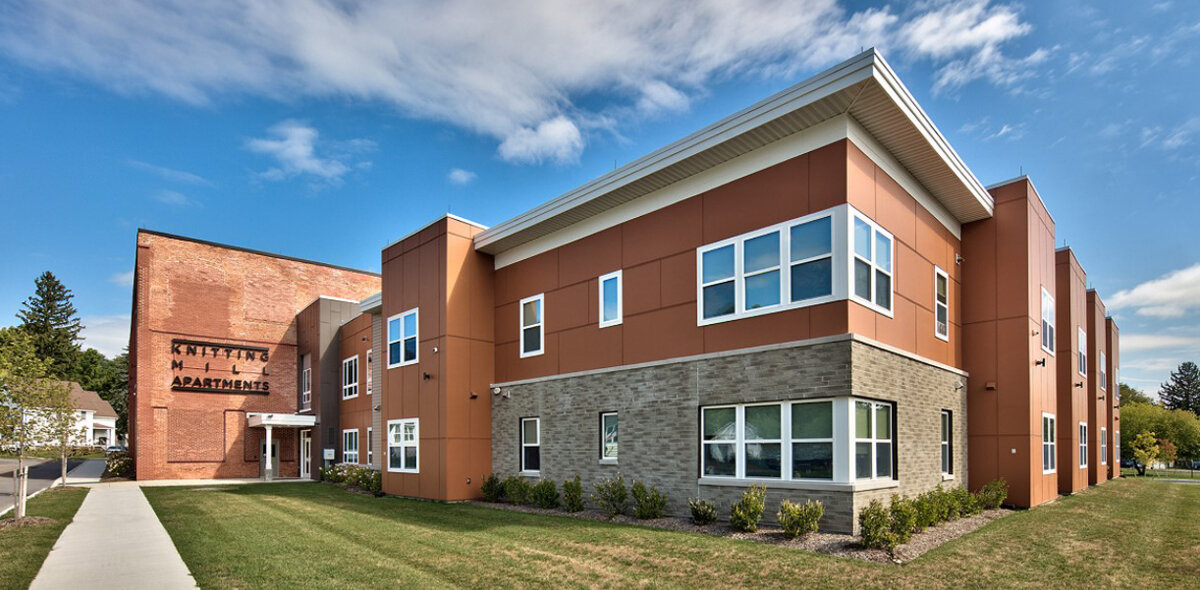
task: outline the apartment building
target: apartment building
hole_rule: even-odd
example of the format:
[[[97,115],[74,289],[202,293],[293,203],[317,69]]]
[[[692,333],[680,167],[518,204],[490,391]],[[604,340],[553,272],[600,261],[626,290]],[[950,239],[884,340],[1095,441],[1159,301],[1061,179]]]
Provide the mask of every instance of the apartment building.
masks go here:
[[[479,498],[482,478],[491,473],[560,480],[580,475],[587,487],[618,473],[665,490],[671,514],[686,514],[688,498],[707,498],[725,507],[753,483],[765,483],[771,505],[784,498],[825,502],[824,530],[852,532],[856,514],[867,502],[954,484],[977,488],[1001,476],[1011,484],[1010,501],[1028,507],[1106,479],[1091,471],[1116,461],[1114,396],[1098,397],[1116,386],[1116,333],[1072,252],[1055,254],[1054,222],[1030,180],[1024,177],[984,188],[878,53],[871,50],[492,228],[450,214],[386,246],[381,253],[381,276],[296,261],[262,293],[228,285],[253,278],[236,272],[201,286],[177,280],[144,296],[143,243],[178,239],[140,233],[135,331],[188,334],[199,333],[216,342],[246,344],[241,309],[273,314],[270,333],[256,332],[253,345],[269,348],[272,373],[297,375],[295,382],[272,383],[268,395],[171,390],[163,356],[135,354],[139,396],[152,398],[139,416],[138,477],[207,477],[251,470],[268,452],[258,426],[282,426],[279,473],[311,477],[321,463],[350,462],[380,469],[385,493],[447,501]],[[201,444],[173,440],[198,434],[196,425],[170,430],[172,415],[198,404],[225,417],[206,422],[225,431]],[[220,320],[161,309],[199,286]],[[1077,359],[1088,372],[1114,375],[1112,384],[1063,388]],[[208,467],[169,468],[192,458],[176,448],[204,449]],[[256,252],[255,265],[284,264]],[[1067,324],[1094,333],[1083,340]]]

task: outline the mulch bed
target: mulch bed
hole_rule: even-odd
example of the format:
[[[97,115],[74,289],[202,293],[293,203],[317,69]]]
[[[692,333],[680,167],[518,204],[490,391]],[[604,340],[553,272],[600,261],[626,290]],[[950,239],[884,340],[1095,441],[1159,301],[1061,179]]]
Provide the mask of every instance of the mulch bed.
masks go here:
[[[992,521],[1014,512],[1004,509],[991,510],[936,526],[914,535],[908,543],[898,546],[892,556],[885,550],[863,548],[859,537],[845,534],[817,532],[793,539],[777,526],[760,526],[756,533],[739,532],[726,523],[717,523],[703,526],[695,525],[690,519],[677,517],[643,520],[624,515],[610,517],[600,510],[586,510],[574,513],[553,509],[543,509],[527,505],[518,506],[510,504],[473,501],[469,504],[490,508],[545,515],[551,515],[640,526],[658,529],[697,533],[748,541],[780,545],[807,551],[872,562],[902,564],[953,539],[969,533]]]
[[[54,522],[54,519],[36,516],[27,516],[20,519],[8,518],[0,521],[0,530],[21,528],[40,525]]]

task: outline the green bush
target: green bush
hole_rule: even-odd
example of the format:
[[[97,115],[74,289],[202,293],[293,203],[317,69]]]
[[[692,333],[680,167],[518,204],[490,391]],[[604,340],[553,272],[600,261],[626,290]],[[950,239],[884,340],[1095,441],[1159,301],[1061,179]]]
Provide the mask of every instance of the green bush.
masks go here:
[[[1002,478],[993,481],[985,485],[980,491],[977,496],[982,509],[987,510],[998,509],[1007,498],[1008,488],[1007,481]]]
[[[916,511],[916,531],[922,531],[939,523],[939,516],[933,492],[929,491],[919,495],[913,500],[913,504]]]
[[[565,480],[562,485],[562,502],[564,510],[568,512],[580,512],[585,508],[583,487],[581,481],[580,476],[576,475],[573,479]]]
[[[109,476],[131,478],[135,476],[134,462],[133,457],[126,452],[116,452],[109,454],[106,458],[106,469]]]
[[[647,488],[641,481],[635,481],[632,487],[632,495],[634,502],[634,517],[641,519],[651,519],[662,518],[665,514],[667,503],[667,496],[653,486]]]
[[[481,485],[481,492],[486,502],[498,502],[503,498],[504,490],[502,480],[494,473],[485,477]]]
[[[737,530],[747,532],[755,532],[762,514],[765,507],[765,486],[756,483],[743,493],[743,497],[731,507],[730,524]]]
[[[714,504],[706,500],[698,499],[689,499],[689,505],[691,512],[692,520],[694,524],[702,526],[710,524],[716,521],[716,508]]]
[[[859,512],[859,524],[862,543],[865,547],[872,548],[884,549],[890,552],[895,548],[897,541],[895,536],[891,529],[891,522],[890,511],[876,498]]]
[[[919,517],[915,501],[898,495],[893,494],[891,498],[890,515],[891,520],[890,529],[895,538],[897,544],[907,543],[914,533],[918,531]]]
[[[532,490],[532,485],[524,477],[516,475],[511,475],[504,479],[503,485],[504,495],[513,505],[521,505],[528,504]]]
[[[355,488],[374,493],[380,493],[382,485],[381,473],[368,467],[351,464],[335,464],[327,467],[323,466],[318,469],[321,479],[344,488]]]
[[[965,517],[979,512],[979,508],[976,498],[966,489],[962,487],[956,487],[948,492],[949,502],[948,520],[953,520]]]
[[[784,499],[781,504],[777,516],[780,525],[789,536],[795,538],[808,533],[818,531],[818,523],[824,512],[823,504],[819,501],[807,501],[801,504]]]
[[[554,481],[549,479],[543,479],[533,486],[531,494],[531,500],[533,504],[540,508],[547,509],[553,509],[558,507],[559,503],[559,492]]]
[[[628,502],[628,490],[622,476],[619,474],[614,477],[602,479],[595,485],[595,494],[591,497],[594,503],[612,517],[623,513],[627,510]]]

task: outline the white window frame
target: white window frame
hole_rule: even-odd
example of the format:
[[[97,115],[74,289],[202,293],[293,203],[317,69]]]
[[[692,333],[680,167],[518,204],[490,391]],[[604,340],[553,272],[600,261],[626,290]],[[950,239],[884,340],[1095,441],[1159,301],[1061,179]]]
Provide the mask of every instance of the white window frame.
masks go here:
[[[856,212],[850,216],[849,237],[848,277],[850,282],[849,298],[888,317],[894,317],[895,293],[896,252],[894,236],[876,222],[860,212]],[[854,247],[854,220],[860,220],[872,229],[870,241],[871,253],[871,260],[867,260],[858,255]],[[856,259],[868,264],[871,270],[870,293],[870,299],[864,298],[858,295],[855,288],[855,276],[854,268]],[[884,307],[875,301],[877,294],[876,285],[877,273],[883,273],[889,277],[888,307]],[[877,241],[880,235],[886,238],[889,244],[889,264],[890,270],[885,270],[878,264]]]
[[[1088,445],[1088,426],[1086,422],[1079,422],[1078,426],[1079,442],[1079,467],[1084,468],[1088,467],[1088,460],[1087,455],[1089,446]]]
[[[617,463],[619,456],[619,440],[620,420],[618,412],[604,412],[600,414],[600,461],[606,463]],[[616,419],[617,437],[617,442],[614,444],[613,453],[609,455],[606,440],[607,434],[605,424],[605,420],[610,417]]]
[[[1099,388],[1102,392],[1107,390],[1107,378],[1106,355],[1105,351],[1101,350],[1098,352]]]
[[[1077,371],[1080,376],[1087,377],[1087,364],[1088,360],[1087,347],[1087,333],[1081,325],[1078,329],[1078,364]]]
[[[1043,466],[1042,473],[1045,475],[1056,473],[1057,461],[1057,434],[1056,430],[1057,426],[1055,415],[1050,413],[1042,412],[1042,452]],[[1049,440],[1047,440],[1047,432],[1049,436]]]
[[[846,259],[847,219],[854,217],[847,212],[854,210],[847,205],[841,205],[699,247],[696,256],[697,284],[696,316],[698,325],[702,326],[787,310],[812,306],[839,300],[846,299],[846,265],[837,261]],[[751,309],[745,309],[744,242],[772,233],[778,233],[780,242],[779,263],[774,266],[753,271],[750,277],[775,271],[780,272],[780,295],[778,304]],[[829,294],[792,302],[791,297],[791,270],[794,266],[818,261],[825,259],[831,259],[831,282]],[[831,243],[829,253],[798,260],[791,260],[791,229],[824,218],[830,218]],[[704,288],[728,282],[734,282],[734,313],[704,318]],[[733,276],[704,282],[704,254],[732,245],[734,253],[734,265]]]
[[[300,394],[302,410],[311,410],[311,397],[312,372],[311,367],[307,368],[303,368],[301,374],[301,390]]]
[[[373,349],[368,349],[365,356],[366,360],[365,387],[367,395],[373,395]]]
[[[1055,355],[1055,332],[1056,328],[1055,319],[1056,314],[1054,298],[1043,285],[1041,288],[1041,329],[1040,333],[1041,341],[1041,349],[1053,356]]]
[[[342,429],[342,462],[347,463],[358,464],[360,456],[359,451],[359,429]],[[353,436],[353,450],[350,450],[350,445],[351,433]]]
[[[1106,427],[1101,426],[1100,429],[1100,461],[1101,465],[1107,465],[1108,443]]]
[[[519,423],[520,461],[521,473],[531,475],[536,474],[540,474],[541,454],[540,433],[540,417],[521,417]],[[539,451],[538,469],[528,469],[525,463],[526,461],[525,448],[537,447]],[[535,433],[538,440],[534,443],[527,443],[525,440],[525,424],[528,422],[533,422],[535,427]]]
[[[853,441],[848,444],[838,436],[842,431],[838,422],[846,422],[845,407],[852,407],[856,398],[822,398],[704,406],[700,407],[699,432],[699,458],[701,479],[732,481],[737,480],[773,482],[795,482],[825,484],[854,482],[853,473],[848,479],[844,476],[848,463],[853,461]],[[831,436],[826,438],[792,438],[792,408],[798,404],[829,403],[831,408]],[[793,445],[799,443],[811,443],[830,444],[832,455],[831,478],[803,478],[793,477]],[[745,408],[762,406],[780,406],[780,439],[746,439]],[[780,477],[758,476],[747,476],[746,471],[747,460],[746,445],[756,443],[780,444]],[[735,409],[735,430],[733,439],[717,439],[709,441],[704,439],[706,410]],[[706,445],[734,445],[735,475],[706,474]]]
[[[518,308],[519,348],[520,358],[524,358],[542,355],[545,353],[546,344],[545,335],[545,329],[546,311],[544,301],[544,293],[540,293],[520,300]],[[539,332],[539,348],[535,350],[527,352],[525,348],[525,330],[533,328],[537,328]],[[538,322],[528,325],[524,325],[524,308],[526,304],[531,302],[537,302],[539,311]]]
[[[1118,470],[1120,469],[1121,461],[1121,439],[1120,430],[1116,430],[1114,434],[1114,459]]]
[[[940,413],[941,438],[940,443],[940,449],[941,451],[940,460],[942,468],[941,472],[944,477],[952,477],[954,472],[953,461],[953,411],[943,409]]]
[[[857,421],[857,404],[861,403],[870,405],[870,415],[869,438],[858,438],[857,433],[857,423],[853,424],[851,453],[852,467],[855,472],[852,477],[856,480],[896,479],[897,470],[896,425],[895,403],[855,398],[851,410],[853,419]],[[869,477],[861,477],[857,472],[857,447],[858,443],[869,443],[871,448],[871,473]],[[889,460],[891,475],[881,478],[878,473],[878,452],[880,443],[888,443],[891,455]],[[889,429],[890,439],[878,438],[877,421],[879,407],[889,407]]]
[[[388,364],[388,369],[415,364],[419,362],[419,308],[413,308],[389,317],[384,327],[386,332]],[[404,328],[406,316],[414,316],[414,331],[413,335],[407,335]],[[405,359],[405,342],[411,339],[415,341],[413,358]],[[391,358],[392,343],[400,343],[400,360]],[[397,338],[392,334],[391,327],[392,321],[399,319],[399,334]]]
[[[950,335],[950,325],[949,302],[950,282],[948,274],[942,269],[935,265],[934,268],[934,282],[933,286],[934,304],[934,319],[935,335],[937,338],[948,342]],[[939,301],[938,286],[939,278],[945,282],[945,301]],[[943,325],[938,322],[938,310],[944,309],[946,320],[943,331]]]
[[[405,473],[419,473],[421,461],[419,455],[420,441],[419,422],[418,418],[387,420],[386,446],[387,454],[385,458],[385,467],[388,472]],[[405,449],[414,447],[417,460],[416,468],[407,465]],[[391,460],[391,448],[401,448],[401,467],[393,467]],[[406,425],[412,425],[412,441],[405,440],[405,429]],[[393,437],[393,426],[397,427],[400,436],[398,440]]]
[[[367,457],[367,465],[373,465],[373,427],[369,427],[365,430],[367,431],[366,437]]]
[[[599,327],[603,328],[618,325],[623,322],[623,280],[622,271],[620,269],[599,277],[598,292],[599,309],[598,310]],[[616,280],[616,317],[605,321],[605,283],[611,280]]]
[[[341,400],[348,400],[358,397],[359,365],[358,361],[359,357],[357,354],[343,360],[341,368],[342,372],[341,378],[342,384],[341,390],[342,394]],[[352,378],[352,382],[347,381]]]

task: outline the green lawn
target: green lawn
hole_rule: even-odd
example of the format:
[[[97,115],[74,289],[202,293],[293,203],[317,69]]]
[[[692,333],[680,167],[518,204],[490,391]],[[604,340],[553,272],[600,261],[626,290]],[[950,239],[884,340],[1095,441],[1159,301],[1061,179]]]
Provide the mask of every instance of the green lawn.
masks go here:
[[[56,519],[52,522],[32,526],[0,529],[0,589],[23,589],[29,586],[62,531],[72,519],[88,491],[85,487],[48,490],[29,500],[27,506],[29,516],[38,516]],[[13,516],[11,511],[5,515],[5,520]]]
[[[213,489],[145,488],[145,492],[201,587],[515,587],[519,586],[590,587],[693,587],[768,586],[909,588],[952,587],[966,588],[1188,587],[1200,573],[1200,487],[1145,480],[1118,480],[1036,509],[1010,515],[902,566],[882,565],[801,552],[790,548],[692,534],[456,505],[356,495],[321,484],[263,484]]]
[[[1148,469],[1145,477],[1161,478],[1168,479],[1200,479],[1200,471],[1181,469]],[[1139,477],[1135,469],[1129,468],[1122,468],[1122,475],[1126,477]]]

